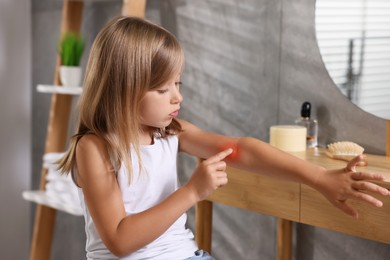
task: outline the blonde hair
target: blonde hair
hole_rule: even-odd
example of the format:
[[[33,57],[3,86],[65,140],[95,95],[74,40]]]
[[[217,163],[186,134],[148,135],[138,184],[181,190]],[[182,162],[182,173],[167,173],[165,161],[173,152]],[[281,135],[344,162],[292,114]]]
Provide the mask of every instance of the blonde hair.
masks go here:
[[[139,138],[138,134],[140,127],[138,118],[140,101],[147,91],[156,88],[169,81],[183,69],[184,59],[183,51],[177,39],[168,31],[157,25],[139,18],[121,16],[113,19],[98,34],[92,46],[86,70],[83,89],[79,102],[79,118],[75,134],[71,140],[70,146],[59,166],[63,173],[72,172],[75,165],[75,152],[77,143],[82,136],[89,134],[94,134],[104,140],[114,170],[118,171],[123,161],[129,170],[129,182],[131,178],[132,169],[131,158],[131,146],[134,146],[137,156],[140,160]],[[181,127],[178,121],[174,119],[170,125],[164,129],[156,129],[160,136],[164,137],[181,131]]]

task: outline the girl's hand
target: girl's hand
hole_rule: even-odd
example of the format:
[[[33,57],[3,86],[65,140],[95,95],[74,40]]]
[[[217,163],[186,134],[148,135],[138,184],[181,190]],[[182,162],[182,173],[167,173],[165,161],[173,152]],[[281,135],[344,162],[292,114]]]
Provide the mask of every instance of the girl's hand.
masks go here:
[[[186,185],[189,189],[193,191],[198,201],[200,201],[206,198],[215,190],[227,184],[228,180],[227,177],[227,173],[225,172],[226,164],[223,160],[229,155],[233,152],[233,149],[229,148],[201,162],[195,170],[192,176]]]
[[[369,181],[383,181],[384,177],[380,174],[376,173],[356,171],[356,166],[365,160],[363,156],[357,156],[349,162],[345,168],[336,170],[330,170],[319,176],[316,182],[315,187],[335,206],[347,214],[352,216],[358,219],[358,215],[357,211],[346,203],[347,199],[353,199],[365,202],[376,207],[381,207],[384,203],[367,193],[374,193],[382,195],[390,195],[389,190]]]

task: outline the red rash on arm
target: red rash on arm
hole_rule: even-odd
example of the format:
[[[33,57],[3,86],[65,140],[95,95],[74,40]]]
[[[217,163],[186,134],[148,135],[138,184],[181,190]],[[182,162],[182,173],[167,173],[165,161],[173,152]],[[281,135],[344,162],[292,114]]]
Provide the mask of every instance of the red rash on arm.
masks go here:
[[[227,161],[235,161],[239,156],[239,152],[238,145],[235,143],[225,143],[220,147],[220,151],[222,151],[230,148],[234,151],[232,153],[225,158]]]

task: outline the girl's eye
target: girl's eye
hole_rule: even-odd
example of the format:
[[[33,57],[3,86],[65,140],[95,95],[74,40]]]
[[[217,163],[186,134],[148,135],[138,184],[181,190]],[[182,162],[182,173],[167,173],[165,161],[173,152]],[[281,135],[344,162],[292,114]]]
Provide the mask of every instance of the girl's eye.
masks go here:
[[[175,83],[176,86],[181,86],[182,84],[182,82],[180,81],[176,82]]]
[[[169,89],[159,89],[156,91],[160,94],[163,94],[169,91],[167,90]]]

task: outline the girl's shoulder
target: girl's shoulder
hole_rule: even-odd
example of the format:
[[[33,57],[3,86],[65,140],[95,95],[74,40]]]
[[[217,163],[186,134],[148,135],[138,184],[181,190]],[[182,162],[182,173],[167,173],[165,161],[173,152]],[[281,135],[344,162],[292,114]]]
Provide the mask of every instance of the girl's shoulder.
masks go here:
[[[93,134],[88,134],[81,137],[78,142],[76,148],[76,155],[75,153],[77,174],[76,174],[78,186],[83,187],[87,183],[88,183],[95,178],[99,177],[103,178],[107,176],[107,173],[111,173],[114,172],[108,152],[105,143],[103,139]]]
[[[100,137],[94,134],[86,134],[79,139],[77,143],[76,150],[76,160],[79,161],[79,159],[86,160],[92,160],[103,159],[105,162],[109,157],[106,142]]]
[[[85,150],[101,149],[105,147],[105,143],[104,140],[96,135],[91,133],[92,134],[87,134],[83,136],[78,140],[76,149],[79,150]]]
[[[178,135],[179,139],[181,135],[192,134],[194,132],[201,131],[201,129],[195,125],[185,120],[179,119],[177,119],[181,126],[182,130]]]
[[[208,133],[204,131],[204,130],[191,123],[187,121],[181,119],[177,121],[180,123],[182,130],[178,135],[179,141],[179,142],[184,140],[197,138],[201,137],[206,134]]]
[[[197,146],[202,143],[202,139],[207,133],[193,124],[187,121],[183,120],[178,120],[182,128],[182,130],[178,135],[179,146],[179,150],[182,151],[192,154],[193,154],[191,148],[191,147],[196,146]]]

